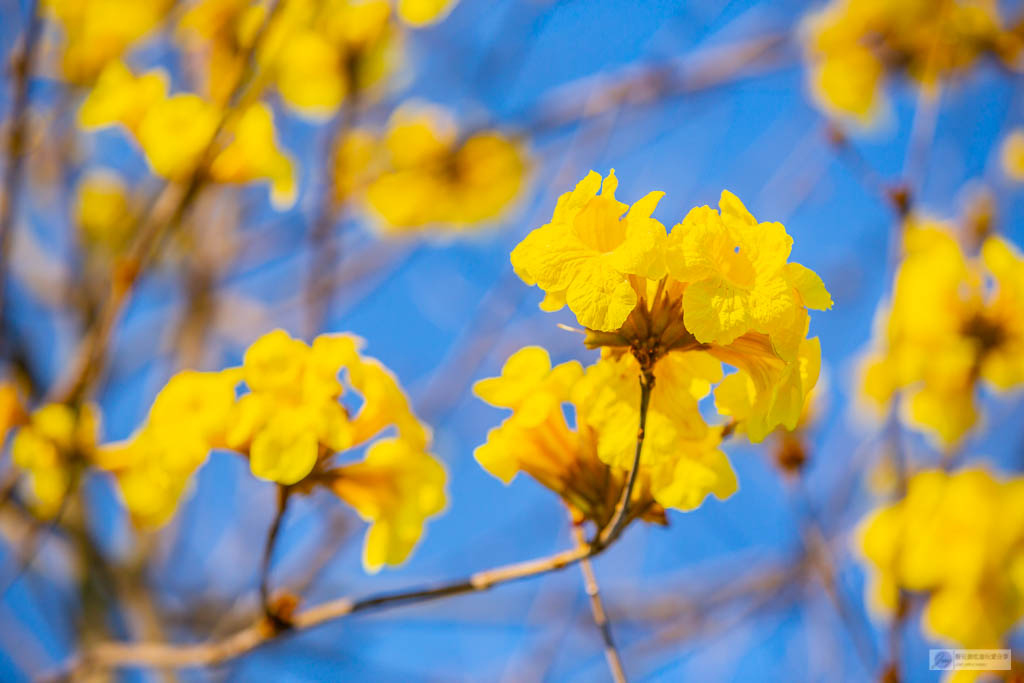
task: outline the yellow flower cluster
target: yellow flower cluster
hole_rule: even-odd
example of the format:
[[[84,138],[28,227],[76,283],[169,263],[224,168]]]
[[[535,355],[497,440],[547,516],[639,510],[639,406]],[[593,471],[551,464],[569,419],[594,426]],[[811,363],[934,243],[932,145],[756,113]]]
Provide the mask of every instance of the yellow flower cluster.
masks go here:
[[[78,85],[92,84],[108,63],[117,59],[156,27],[173,4],[173,0],[44,0],[43,6],[48,16],[58,24],[64,39],[60,54],[62,75],[68,82]]]
[[[106,67],[79,111],[79,124],[86,130],[119,124],[131,135],[141,148],[154,173],[170,180],[183,180],[195,173],[207,154],[209,163],[208,174],[213,181],[227,183],[269,182],[271,189],[271,199],[276,207],[287,207],[295,201],[296,187],[292,161],[277,147],[272,112],[266,104],[258,102],[227,114],[214,104],[193,93],[168,94],[168,78],[161,70],[151,70],[137,77],[122,62],[116,61]],[[211,148],[224,116],[223,128],[228,140],[224,145]]]
[[[286,104],[301,115],[316,119],[330,117],[345,100],[355,93],[363,93],[381,82],[395,70],[403,32],[396,18],[411,26],[424,26],[444,18],[454,4],[454,0],[401,0],[394,9],[390,0],[282,0],[275,16],[267,22],[268,3],[255,0],[199,0],[184,14],[177,28],[187,52],[204,66],[205,89],[215,102],[223,102],[244,68],[258,31],[266,23],[262,46],[255,58],[260,77],[275,86]]]
[[[820,106],[828,112],[853,119],[863,124],[872,122],[881,110],[883,98],[881,90],[887,71],[901,71],[925,88],[933,88],[942,80],[971,67],[980,56],[993,53],[1011,64],[1017,60],[1021,49],[1020,37],[1005,27],[998,13],[997,3],[991,0],[833,0],[826,7],[808,17],[804,27],[807,58],[810,63],[810,82],[813,93]]]
[[[44,405],[33,412],[25,425],[19,429],[12,442],[11,451],[13,464],[25,472],[34,510],[40,517],[51,518],[58,514],[72,487],[76,469],[80,470],[94,460],[99,428],[99,416],[95,408],[87,404],[78,412],[64,404],[53,403]]]
[[[1005,648],[1005,638],[1024,616],[1024,477],[1001,481],[979,467],[950,474],[939,470],[921,471],[909,480],[905,498],[872,513],[862,524],[860,539],[863,554],[876,571],[871,590],[872,601],[885,611],[896,608],[900,589],[928,594],[922,624],[933,636],[969,648]]]
[[[148,528],[162,526],[172,516],[195,471],[205,462],[210,450],[224,447],[227,422],[235,401],[235,386],[239,380],[238,369],[219,372],[184,371],[171,378],[155,399],[145,423],[129,440],[102,446],[96,463],[99,468],[112,472],[117,480],[123,502],[136,524]]]
[[[753,441],[759,441],[779,424],[793,429],[820,368],[820,347],[816,338],[808,339],[809,309],[828,310],[833,302],[818,275],[798,263],[787,263],[793,241],[780,223],[758,223],[733,194],[722,192],[719,212],[706,206],[693,209],[669,232],[651,215],[664,193],[653,191],[630,207],[615,199],[617,181],[613,172],[605,179],[593,171],[574,188],[559,199],[551,222],[531,232],[510,254],[514,269],[527,284],[536,284],[547,293],[540,307],[552,311],[566,304],[589,331],[587,345],[629,351],[650,370],[660,360],[673,365],[672,354],[693,352],[704,359],[677,372],[665,368],[664,389],[674,395],[686,395],[690,383],[698,380],[701,388],[722,381],[714,394],[720,412],[733,417]],[[723,380],[720,361],[740,370]]]
[[[507,484],[521,470],[563,498],[578,519],[590,520],[602,529],[611,519],[633,462],[639,419],[639,367],[631,356],[603,359],[585,370],[577,361],[552,367],[546,350],[527,346],[508,358],[500,377],[482,380],[474,388],[476,394],[492,405],[512,410],[512,415],[488,434],[487,442],[475,450],[475,457],[484,468]],[[696,378],[717,371],[700,353],[676,353],[661,360],[656,370],[659,380],[673,372],[688,374],[694,378],[685,397],[671,394],[672,383],[655,384],[647,419],[647,430],[637,482],[631,500],[632,515],[663,524],[665,507],[692,511],[710,494],[725,500],[737,490],[737,481],[727,457],[719,448],[722,429],[707,427],[696,410],[697,400],[707,394],[711,385]],[[565,406],[572,406],[576,423],[571,429],[566,420]]]
[[[422,105],[405,105],[394,112],[383,135],[364,128],[352,131],[340,140],[335,151],[334,173],[336,194],[340,198],[362,195],[374,215],[380,219],[383,229],[390,232],[408,231],[436,225],[463,228],[499,218],[522,189],[527,168],[525,154],[516,142],[493,130],[480,131],[458,140],[456,127],[449,114],[439,108]]]
[[[305,493],[320,485],[333,491],[372,524],[367,536],[363,562],[369,571],[404,561],[422,534],[425,520],[445,508],[445,471],[429,452],[430,431],[418,421],[393,375],[379,361],[359,355],[360,340],[350,335],[325,335],[316,338],[311,346],[278,329],[257,340],[246,353],[242,367],[214,373],[184,372],[175,376],[157,396],[146,424],[129,441],[104,448],[99,467],[116,472],[125,504],[139,523],[152,526],[162,524],[171,516],[190,477],[212,449],[230,449],[247,457],[253,475]],[[369,444],[363,461],[352,463],[335,463],[338,454]],[[236,398],[236,387],[243,381],[250,391]],[[361,401],[353,416],[348,406],[353,401]],[[391,428],[395,435],[378,438]],[[338,379],[344,369],[345,385]]]
[[[978,419],[975,390],[980,379],[996,390],[1007,390],[1024,384],[1024,259],[1012,245],[995,235],[984,240],[979,258],[967,258],[949,226],[934,221],[913,220],[905,232],[905,253],[896,275],[891,304],[864,365],[862,389],[871,402],[886,411],[896,392],[906,392],[907,400],[903,406],[903,420],[947,446],[957,443]]]

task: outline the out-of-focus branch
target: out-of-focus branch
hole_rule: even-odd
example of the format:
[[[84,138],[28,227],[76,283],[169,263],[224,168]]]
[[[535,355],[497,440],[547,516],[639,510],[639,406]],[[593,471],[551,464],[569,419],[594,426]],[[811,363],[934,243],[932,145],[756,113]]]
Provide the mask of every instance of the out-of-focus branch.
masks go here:
[[[556,90],[542,102],[528,118],[524,133],[535,135],[601,115],[621,107],[650,105],[671,97],[705,91],[734,82],[744,77],[765,73],[788,65],[787,48],[790,42],[789,34],[783,33],[757,37],[728,45],[700,50],[672,60],[640,67],[632,67],[613,75],[602,75],[581,79]]]
[[[618,650],[615,645],[610,622],[600,596],[600,591],[592,564],[589,558],[584,558],[579,562],[584,579],[584,587],[589,599],[593,620],[601,634],[604,645],[605,656],[611,674],[615,683],[625,683],[627,680]],[[586,547],[586,540],[583,530],[580,526],[573,524],[573,531],[578,547]]]
[[[237,80],[208,143],[200,156],[200,160],[184,185],[167,184],[154,202],[148,215],[144,216],[136,237],[120,267],[115,271],[109,295],[102,306],[95,322],[83,339],[72,363],[68,376],[51,391],[53,400],[69,403],[80,399],[87,391],[91,383],[101,375],[105,365],[108,345],[115,325],[135,285],[153,262],[165,237],[178,227],[207,180],[206,172],[228,119],[245,94],[256,71],[254,58],[271,23],[277,14],[282,2],[276,1],[271,5],[258,30],[243,56],[244,69]]]
[[[14,224],[21,192],[24,166],[27,148],[29,87],[39,40],[41,21],[37,0],[29,0],[27,8],[26,27],[22,37],[22,41],[11,62],[13,89],[10,118],[6,146],[6,163],[0,200],[0,324],[3,319],[5,293]],[[0,334],[0,353],[6,353],[3,349],[7,333]]]

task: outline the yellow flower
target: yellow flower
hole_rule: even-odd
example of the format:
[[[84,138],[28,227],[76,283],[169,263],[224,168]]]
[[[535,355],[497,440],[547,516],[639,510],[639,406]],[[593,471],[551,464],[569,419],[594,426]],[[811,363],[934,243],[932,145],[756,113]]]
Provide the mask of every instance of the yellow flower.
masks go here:
[[[759,442],[780,424],[789,430],[794,430],[805,409],[805,404],[812,388],[816,385],[820,371],[821,357],[820,343],[817,338],[803,339],[799,350],[797,362],[786,366],[781,379],[766,386],[757,383],[748,372],[741,370],[725,378],[715,390],[715,404],[719,413],[730,416],[739,422],[738,430],[744,431],[752,442]]]
[[[1013,130],[1006,138],[1003,142],[1001,153],[1002,168],[1007,176],[1012,179],[1019,182],[1024,180],[1024,130],[1018,128]]]
[[[297,12],[292,29],[282,37],[280,47],[274,54],[273,69],[278,90],[286,104],[303,116],[318,119],[330,117],[353,91],[362,92],[383,80],[394,68],[394,54],[399,37],[391,16],[391,8],[387,0],[369,0],[358,2],[347,0],[332,0],[320,8]]]
[[[729,344],[750,330],[768,334],[780,356],[791,360],[807,331],[808,319],[806,308],[827,310],[833,303],[818,275],[799,264],[787,262],[793,241],[780,223],[758,223],[733,193],[723,191],[718,212],[705,206],[691,210],[682,223],[674,227],[670,236],[667,260],[669,272],[676,279],[687,284],[682,301],[686,328],[702,343]]]
[[[60,56],[62,74],[68,82],[80,85],[92,83],[107,64],[118,58],[134,44],[156,27],[173,3],[171,0],[156,0],[141,2],[134,0],[45,0],[44,7],[60,26],[64,40]]]
[[[287,208],[294,204],[296,197],[296,185],[292,161],[278,149],[276,142],[273,116],[269,107],[263,103],[256,103],[245,109],[231,127],[232,140],[213,160],[210,167],[210,177],[219,182],[242,184],[260,180],[268,180],[271,186],[271,201],[275,208]]]
[[[116,481],[122,502],[135,524],[141,528],[154,529],[166,524],[174,514],[187,487],[194,469],[182,461],[192,461],[196,457],[194,453],[184,457],[180,452],[181,443],[169,438],[168,432],[159,433],[150,425],[146,425],[128,440],[102,446],[100,450],[98,466],[113,473]]]
[[[486,442],[473,455],[484,468],[507,484],[522,470],[559,495],[579,518],[592,520],[600,529],[610,521],[633,462],[639,422],[639,365],[631,356],[607,357],[585,370],[575,361],[552,368],[547,352],[538,347],[525,347],[508,359],[500,377],[483,380],[473,388],[479,397],[495,405],[511,409],[514,413],[499,427],[490,431]],[[631,503],[635,515],[652,522],[664,522],[664,507],[689,510],[699,507],[709,492],[724,500],[736,490],[736,480],[726,456],[717,449],[722,429],[707,427],[697,410],[697,400],[707,394],[711,382],[721,378],[720,363],[706,354],[679,353],[665,356],[656,367],[657,378],[648,415],[638,480]],[[575,429],[569,429],[563,407],[568,402],[575,410]]]
[[[18,431],[11,444],[12,460],[15,466],[25,471],[35,513],[44,518],[50,518],[58,514],[72,486],[73,468],[82,468],[94,458],[99,428],[99,414],[94,406],[86,404],[76,413],[75,409],[65,404],[51,403],[43,406],[32,413],[27,424]]]
[[[342,466],[329,473],[330,488],[357,511],[362,518],[371,523],[365,539],[363,564],[367,571],[376,572],[384,565],[398,565],[405,561],[422,536],[426,518],[442,513],[445,507],[445,472],[441,464],[415,444],[401,439],[382,439],[372,444],[361,462]]]
[[[893,608],[897,589],[925,593],[928,599],[923,616],[923,625],[932,636],[970,648],[997,648],[1005,645],[1004,639],[1024,615],[1024,582],[1019,569],[1024,561],[1024,478],[998,481],[985,469],[973,468],[950,474],[939,470],[921,471],[909,480],[905,498],[872,513],[861,525],[860,545],[865,558],[876,569],[874,605],[885,608]]]
[[[834,115],[851,118],[861,124],[873,123],[880,111],[881,91],[887,68],[904,72],[929,93],[942,81],[971,67],[981,55],[993,54],[1012,64],[1019,53],[1019,39],[1003,27],[995,3],[975,0],[940,0],[936,3],[916,0],[833,0],[828,5],[808,16],[803,27],[806,58],[810,64],[811,87],[819,106]]]
[[[402,21],[414,27],[420,27],[432,24],[442,20],[449,14],[458,0],[397,0],[397,12]]]
[[[155,103],[146,113],[139,124],[137,139],[154,173],[169,180],[184,180],[195,171],[203,156],[212,143],[219,121],[219,114],[214,107],[197,95],[189,93],[180,93]]]
[[[129,440],[103,445],[95,455],[95,466],[112,473],[117,481],[123,502],[136,524],[145,528],[156,528],[167,522],[174,513],[192,475],[205,461],[212,449],[223,447],[224,439],[235,398],[235,388],[241,376],[235,369],[219,372],[182,371],[173,376],[155,398],[144,425]]]
[[[142,120],[155,104],[167,99],[168,77],[163,71],[157,69],[151,70],[137,77],[121,61],[113,61],[100,74],[97,82],[84,101],[78,113],[78,123],[82,128],[91,129],[114,125],[121,125],[134,134],[138,134]]]
[[[390,231],[411,230],[433,225],[442,225],[459,229],[496,219],[505,211],[521,189],[526,171],[526,162],[523,152],[514,142],[496,131],[480,131],[458,143],[455,125],[448,113],[438,108],[421,105],[404,105],[394,112],[382,144],[380,168],[367,182],[366,198],[371,208],[383,221],[383,227]]]
[[[905,231],[905,254],[897,272],[891,301],[873,346],[862,365],[863,394],[884,412],[897,391],[909,394],[901,417],[947,446],[958,442],[977,421],[976,387],[980,380],[996,390],[1008,390],[1024,384],[1024,280],[1021,275],[1024,259],[1012,245],[998,237],[990,237],[983,243],[979,259],[967,259],[949,227],[937,222],[914,218]]]
[[[597,330],[616,330],[637,304],[637,295],[630,280],[633,275],[657,280],[665,275],[664,225],[650,217],[664,193],[651,192],[630,208],[615,199],[617,181],[613,170],[603,182],[600,175],[592,171],[576,186],[575,190],[560,197],[551,222],[531,232],[512,252],[511,260],[516,273],[528,284],[536,284],[548,294],[564,295],[564,300],[582,325]]]
[[[75,206],[75,222],[85,241],[91,244],[101,245],[111,250],[116,250],[125,244],[130,236],[132,227],[130,206],[123,182],[118,176],[106,171],[94,171],[87,174],[78,185]]]

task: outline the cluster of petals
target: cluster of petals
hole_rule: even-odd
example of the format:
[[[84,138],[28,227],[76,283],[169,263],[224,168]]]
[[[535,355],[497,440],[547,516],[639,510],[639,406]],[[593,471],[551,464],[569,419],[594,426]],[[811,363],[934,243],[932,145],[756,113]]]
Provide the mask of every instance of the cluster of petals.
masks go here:
[[[884,98],[882,88],[888,72],[899,70],[927,89],[934,89],[940,81],[969,68],[983,55],[994,55],[1010,66],[1018,65],[1022,46],[1021,36],[1003,22],[999,14],[997,3],[986,0],[834,0],[808,16],[803,27],[805,50],[810,69],[810,87],[819,105],[829,113],[864,124],[875,122],[883,108]]]
[[[525,347],[508,358],[500,377],[480,380],[473,391],[486,402],[513,412],[500,426],[490,430],[486,443],[476,449],[475,458],[489,472],[508,484],[521,470],[560,496],[579,519],[587,519],[602,527],[609,521],[627,478],[635,452],[639,417],[639,390],[636,361],[628,356],[608,357],[585,369],[576,360],[552,367],[548,353],[540,347]],[[665,507],[692,511],[710,494],[724,500],[734,493],[738,484],[727,457],[719,448],[722,428],[706,426],[697,410],[697,401],[709,387],[695,382],[691,393],[682,399],[671,395],[667,381],[663,390],[656,384],[647,419],[647,432],[631,506],[635,513],[652,521],[663,521]],[[713,374],[716,370],[701,359],[681,357],[663,360],[673,365],[704,364],[703,372]],[[571,410],[572,424],[567,420],[567,410]]]
[[[117,125],[129,133],[141,149],[154,173],[169,180],[186,180],[208,157],[210,178],[217,182],[239,184],[264,181],[270,184],[272,203],[284,208],[294,202],[296,191],[293,163],[277,145],[272,112],[266,104],[257,102],[237,110],[226,111],[214,103],[194,93],[183,92],[169,95],[167,75],[157,68],[137,76],[121,62],[112,62],[103,72],[79,110],[78,123],[87,130]],[[223,127],[224,142],[215,139]]]
[[[593,346],[619,347],[648,354],[652,362],[659,359],[668,367],[680,353],[707,356],[718,372],[713,379],[698,374],[702,387],[721,382],[715,397],[721,414],[733,417],[755,442],[781,424],[792,430],[803,408],[804,400],[816,381],[821,355],[817,339],[808,339],[809,309],[827,310],[833,303],[820,278],[804,265],[788,262],[792,240],[780,223],[758,222],[728,190],[722,193],[719,211],[705,206],[693,209],[670,232],[652,215],[664,192],[651,192],[630,207],[617,200],[614,171],[604,181],[593,171],[570,192],[560,197],[551,222],[533,231],[511,252],[512,267],[527,284],[536,284],[546,293],[541,308],[552,311],[566,304],[590,332],[587,342]],[[676,377],[683,390],[695,377],[686,373],[662,370],[668,378]],[[724,379],[719,360],[735,367],[739,372]],[[675,379],[657,380],[668,391]]]
[[[923,614],[923,626],[932,636],[966,648],[1004,648],[1006,637],[1024,617],[1024,477],[1000,480],[981,467],[949,473],[941,470],[924,470],[910,478],[905,497],[870,514],[860,526],[860,547],[873,572],[870,596],[875,607],[891,613],[898,606],[900,590],[924,594],[927,599]]]
[[[407,103],[394,111],[383,133],[362,126],[342,137],[334,151],[334,174],[335,192],[340,199],[361,198],[383,231],[391,234],[440,225],[459,230],[498,219],[506,212],[523,187],[527,168],[526,156],[520,145],[497,130],[479,130],[460,139],[457,128],[449,113],[439,107],[417,103]]]
[[[939,222],[914,219],[904,232],[904,256],[897,270],[890,305],[882,310],[873,346],[863,362],[863,390],[868,402],[886,412],[898,391],[906,394],[902,415],[905,422],[925,432],[945,447],[955,444],[977,423],[976,387],[980,382],[1000,392],[1024,385],[1024,258],[1014,246],[998,235],[986,238],[977,257],[967,255],[949,226]]]

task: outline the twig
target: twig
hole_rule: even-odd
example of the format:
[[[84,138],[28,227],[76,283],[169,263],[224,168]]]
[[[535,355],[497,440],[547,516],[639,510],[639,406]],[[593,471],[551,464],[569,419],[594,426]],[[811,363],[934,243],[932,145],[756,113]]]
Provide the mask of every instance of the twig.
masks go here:
[[[593,567],[589,558],[584,558],[579,562],[584,579],[584,586],[589,599],[593,620],[601,634],[603,640],[605,656],[613,679],[616,683],[626,683],[627,679],[625,674],[620,655],[615,645],[609,619],[600,596],[600,592]],[[586,540],[582,527],[574,524],[573,531],[578,547],[586,547]]]
[[[270,620],[276,620],[280,617],[270,603],[269,581],[274,548],[281,529],[282,523],[287,510],[290,497],[290,490],[287,486],[277,485],[277,501],[276,512],[267,535],[261,566],[261,574],[259,592],[264,613]]]
[[[83,675],[90,671],[138,666],[161,668],[183,668],[209,666],[240,656],[281,635],[309,628],[360,612],[402,605],[416,604],[450,596],[486,590],[498,585],[560,570],[603,551],[607,545],[593,544],[526,562],[503,566],[477,573],[464,580],[394,592],[380,593],[357,599],[341,598],[316,605],[295,614],[288,630],[278,630],[268,619],[263,619],[221,640],[191,645],[174,645],[158,643],[104,643],[87,652],[72,670],[72,675]]]
[[[4,303],[13,229],[22,182],[28,132],[28,118],[29,86],[37,49],[41,23],[37,0],[29,0],[27,8],[27,24],[20,49],[12,59],[13,89],[10,125],[7,138],[7,161],[3,181],[3,195],[0,204],[0,321],[3,320]],[[0,352],[3,349],[6,333],[0,336]]]

